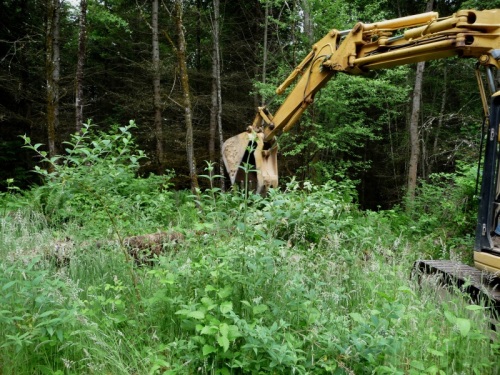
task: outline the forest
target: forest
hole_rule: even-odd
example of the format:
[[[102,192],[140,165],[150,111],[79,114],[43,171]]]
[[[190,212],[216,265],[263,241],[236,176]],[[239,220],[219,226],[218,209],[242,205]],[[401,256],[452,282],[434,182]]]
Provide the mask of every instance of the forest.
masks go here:
[[[499,335],[486,301],[471,301],[461,288],[443,289],[435,279],[421,280],[411,273],[417,259],[451,259],[472,265],[485,116],[476,78],[476,60],[453,57],[381,70],[367,76],[337,75],[322,89],[291,131],[279,136],[279,186],[262,195],[231,188],[221,155],[223,141],[247,129],[261,104],[275,111],[285,99],[274,92],[323,36],[332,30],[350,30],[358,22],[371,23],[432,11],[446,17],[462,9],[500,9],[500,0],[351,0],[3,0],[0,7],[0,374],[499,374]]]
[[[140,171],[141,175],[174,173],[173,181],[178,189],[190,188],[194,176],[203,172],[205,160],[216,163],[221,174],[220,151],[222,141],[245,130],[253,119],[257,106],[264,102],[275,109],[283,98],[274,96],[274,90],[306,55],[313,44],[331,29],[348,30],[358,21],[368,23],[425,12],[427,6],[445,16],[464,8],[484,9],[499,6],[495,1],[435,1],[426,3],[422,1],[259,1],[188,1],[158,4],[135,1],[90,1],[82,3],[9,0],[2,3],[1,57],[1,137],[2,147],[0,183],[4,191],[11,177],[21,189],[39,181],[31,172],[37,161],[36,156],[23,148],[22,135],[27,135],[53,156],[65,150],[64,143],[86,123],[92,123],[95,130],[104,131],[135,121],[134,137],[148,158],[143,160]],[[406,193],[411,154],[418,158],[416,175],[427,182],[431,173],[455,171],[459,162],[472,163],[477,162],[483,112],[474,72],[475,60],[451,58],[427,62],[417,100],[413,100],[416,72],[414,65],[379,71],[373,78],[338,76],[327,85],[293,131],[280,137],[280,173],[284,181],[293,176],[319,184],[344,178],[356,181],[359,203],[366,209],[389,208],[401,202]],[[410,125],[412,115],[417,120],[416,152],[412,152]],[[185,110],[190,107],[189,127],[185,118]],[[419,102],[420,110],[413,112],[413,102]],[[183,47],[179,47],[179,29],[182,33]]]

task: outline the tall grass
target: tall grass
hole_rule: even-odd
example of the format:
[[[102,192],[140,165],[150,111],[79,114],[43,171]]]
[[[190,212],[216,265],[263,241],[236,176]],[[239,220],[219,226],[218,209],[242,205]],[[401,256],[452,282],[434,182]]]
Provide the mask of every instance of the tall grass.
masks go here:
[[[92,194],[72,192],[83,204],[79,213],[63,206],[49,210],[21,196],[17,198],[23,208],[7,209],[0,219],[0,366],[3,374],[193,374],[285,374],[497,374],[500,370],[497,359],[500,353],[497,334],[491,330],[488,312],[484,306],[470,305],[459,290],[447,292],[432,282],[420,283],[409,277],[413,261],[426,255],[453,257],[457,237],[450,246],[441,228],[418,237],[421,223],[401,211],[362,212],[353,204],[354,194],[351,183],[334,183],[323,186],[288,184],[285,191],[272,190],[266,198],[233,192],[223,193],[212,187],[195,198],[158,189],[156,181],[120,174],[120,181],[141,186],[141,196],[147,198],[142,210],[129,211],[135,199],[134,191],[114,190],[112,181],[100,184],[100,195],[111,199],[92,201]],[[150,266],[136,266],[124,257],[117,235],[140,234],[173,228],[184,233],[184,241],[174,249],[166,244],[164,253]],[[45,196],[62,191],[57,176],[53,176]],[[156,198],[169,212],[154,212]],[[67,261],[59,261],[62,248]],[[36,190],[25,196],[36,197]],[[94,214],[97,209],[108,213]]]

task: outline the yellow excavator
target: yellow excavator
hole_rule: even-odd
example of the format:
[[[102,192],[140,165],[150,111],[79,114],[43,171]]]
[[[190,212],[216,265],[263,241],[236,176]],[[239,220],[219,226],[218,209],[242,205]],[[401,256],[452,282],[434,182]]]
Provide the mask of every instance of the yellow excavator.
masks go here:
[[[500,113],[500,95],[494,73],[500,68],[500,9],[479,11],[475,10],[461,10],[451,16],[440,18],[437,12],[431,12],[369,24],[357,23],[352,29],[343,31],[332,30],[314,45],[311,51],[276,90],[276,94],[282,94],[293,83],[284,101],[273,115],[266,106],[259,107],[255,118],[244,132],[230,138],[224,143],[222,151],[224,162],[232,184],[253,184],[254,191],[263,194],[270,188],[278,185],[277,155],[278,149],[277,136],[290,130],[297,122],[308,106],[312,104],[316,93],[339,72],[354,75],[362,75],[375,70],[384,69],[419,62],[457,56],[461,58],[475,58],[477,62],[476,74],[487,123],[480,200],[474,250],[474,268],[452,261],[417,261],[415,267],[424,272],[439,273],[444,277],[467,288],[472,295],[487,294],[500,310],[500,281],[493,276],[500,274],[500,248],[495,245],[495,232],[500,214],[500,137],[499,133]],[[482,81],[486,76],[486,86]]]

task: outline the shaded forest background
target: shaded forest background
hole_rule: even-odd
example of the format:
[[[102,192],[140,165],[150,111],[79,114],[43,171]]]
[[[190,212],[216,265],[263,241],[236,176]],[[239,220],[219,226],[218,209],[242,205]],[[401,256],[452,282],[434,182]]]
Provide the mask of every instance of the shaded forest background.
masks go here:
[[[186,61],[192,109],[193,149],[198,173],[202,173],[208,160],[219,162],[220,141],[210,131],[211,115],[218,105],[213,87],[214,41],[218,40],[220,51],[220,79],[222,136],[226,139],[244,130],[253,119],[256,106],[267,101],[274,110],[282,98],[274,98],[273,91],[310,50],[311,45],[331,29],[347,30],[359,21],[366,23],[424,12],[428,1],[263,0],[177,1],[182,7],[182,25],[179,29],[179,13],[173,1],[160,1],[158,8],[158,37],[159,65],[155,65],[152,38],[154,29],[152,1],[88,0],[73,5],[64,0],[4,0],[0,6],[0,185],[5,189],[9,178],[22,189],[37,181],[31,171],[38,160],[31,151],[24,149],[20,135],[28,135],[34,143],[50,144],[48,83],[53,55],[49,56],[51,7],[59,7],[60,67],[57,116],[54,140],[55,152],[64,153],[64,143],[81,126],[75,118],[76,82],[82,83],[83,120],[92,122],[100,132],[135,120],[137,127],[134,131],[138,146],[149,155],[140,171],[144,174],[174,171],[176,188],[189,188],[190,184],[183,92],[179,59],[179,31],[183,29],[186,40]],[[336,76],[318,96],[315,103],[292,132],[281,137],[280,174],[285,179],[295,175],[300,181],[307,179],[319,184],[332,179],[350,179],[357,182],[360,205],[368,208],[389,207],[401,201],[405,191],[409,156],[409,124],[416,67],[407,66],[381,72],[372,78]],[[419,130],[420,155],[418,174],[421,181],[428,179],[431,173],[453,171],[459,162],[472,164],[477,160],[481,135],[482,109],[474,74],[475,60],[447,59],[427,63],[424,74]],[[464,8],[500,8],[500,1],[436,1],[431,2],[434,10],[445,16]],[[86,5],[84,62],[81,81],[77,80],[78,57],[83,55],[78,42],[82,31],[81,4]],[[160,78],[160,100],[155,102],[154,89],[155,72]],[[155,110],[161,110],[161,123],[155,122]]]

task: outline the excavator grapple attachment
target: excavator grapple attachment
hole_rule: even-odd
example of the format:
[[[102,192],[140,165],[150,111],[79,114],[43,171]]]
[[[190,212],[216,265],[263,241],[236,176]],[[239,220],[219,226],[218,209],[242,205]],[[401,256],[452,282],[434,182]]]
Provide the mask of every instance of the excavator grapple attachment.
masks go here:
[[[277,155],[278,148],[276,142],[271,146],[263,141],[263,134],[250,131],[241,133],[226,140],[223,145],[222,152],[224,163],[232,184],[249,191],[254,191],[259,194],[265,194],[269,188],[278,186]]]

